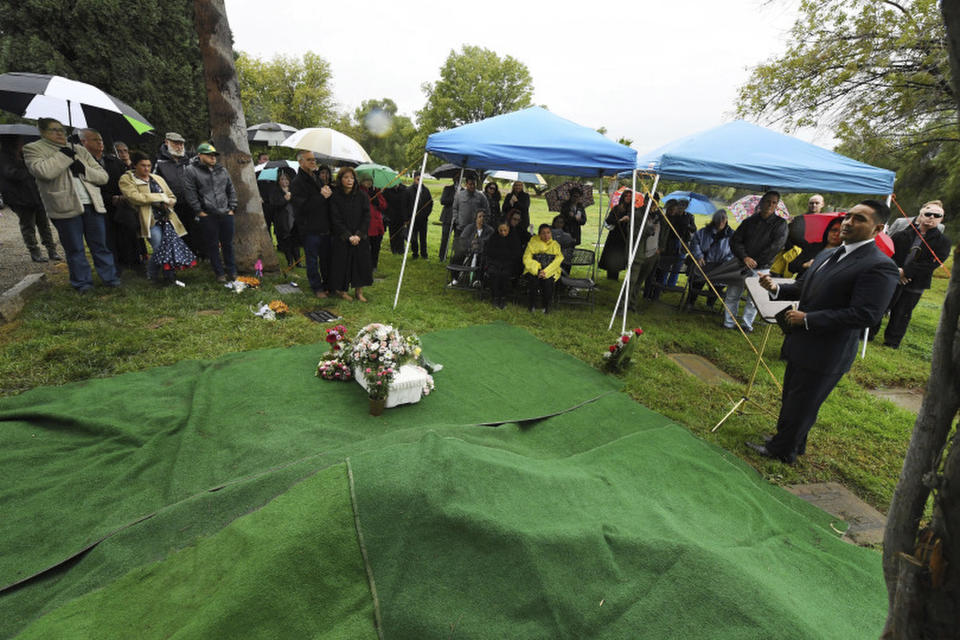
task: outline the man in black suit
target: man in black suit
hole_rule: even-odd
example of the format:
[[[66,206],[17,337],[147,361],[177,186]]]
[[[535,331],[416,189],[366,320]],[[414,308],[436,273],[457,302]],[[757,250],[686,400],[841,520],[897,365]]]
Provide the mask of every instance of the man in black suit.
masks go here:
[[[840,379],[850,368],[856,355],[858,340],[864,329],[876,324],[886,309],[899,279],[897,266],[875,245],[875,236],[882,231],[890,208],[875,200],[864,200],[847,213],[841,226],[842,245],[835,250],[821,252],[797,283],[777,285],[767,275],[761,276],[760,283],[775,300],[799,300],[798,308],[787,311],[785,319],[789,328],[783,345],[787,361],[777,433],[763,445],[747,442],[747,446],[764,456],[792,463],[805,452],[807,435],[816,420],[819,409]]]

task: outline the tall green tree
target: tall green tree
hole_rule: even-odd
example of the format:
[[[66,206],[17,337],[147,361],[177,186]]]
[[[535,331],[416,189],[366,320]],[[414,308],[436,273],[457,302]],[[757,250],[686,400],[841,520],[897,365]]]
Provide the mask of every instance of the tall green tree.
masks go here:
[[[0,72],[19,71],[61,75],[94,85],[128,103],[148,119],[159,135],[131,136],[124,141],[150,152],[155,151],[165,131],[179,131],[192,141],[206,139],[209,135],[207,108],[197,36],[194,25],[192,0],[171,0],[161,3],[138,0],[24,0],[0,3]]]
[[[300,58],[278,55],[267,61],[240,51],[235,61],[240,84],[241,98],[246,118],[250,124],[269,121],[274,121],[300,128],[323,126],[330,126],[338,116],[331,86],[332,72],[330,64],[318,54],[308,51]]]
[[[417,113],[418,134],[411,142],[410,146],[412,155],[420,154],[429,134],[531,106],[534,87],[532,78],[526,65],[509,55],[501,58],[496,52],[476,46],[464,45],[459,52],[451,50],[440,70],[440,79],[431,83],[423,83],[422,88],[427,98],[425,107]]]
[[[738,114],[792,127],[828,125],[842,141],[874,139],[904,144],[937,139],[960,140],[957,134],[956,104],[951,84],[944,26],[936,0],[802,0],[784,54],[756,67],[747,83],[739,89]]]
[[[950,73],[945,28],[936,0],[803,0],[783,54],[755,68],[748,82],[739,89],[737,115],[790,129],[807,125],[830,129],[839,140],[838,152],[897,171],[897,199],[907,213],[913,215],[924,200],[943,198],[949,212],[960,208],[960,189],[955,179],[960,138],[956,101]]]

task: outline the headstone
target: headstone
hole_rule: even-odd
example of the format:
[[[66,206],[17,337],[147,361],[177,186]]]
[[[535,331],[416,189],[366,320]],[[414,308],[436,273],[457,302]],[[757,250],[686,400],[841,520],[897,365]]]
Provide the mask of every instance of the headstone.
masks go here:
[[[733,378],[701,356],[693,354],[674,353],[668,355],[668,358],[677,364],[688,373],[708,384],[714,385],[726,382],[733,384],[738,384],[737,380]]]
[[[922,393],[913,390],[900,388],[879,388],[868,391],[874,396],[889,401],[913,414],[918,414],[924,397]]]
[[[314,311],[304,312],[306,317],[315,322],[320,323],[333,322],[341,319],[341,316],[336,315],[334,312],[324,309],[319,309]]]
[[[274,285],[277,292],[281,294],[297,294],[302,293],[301,289],[294,283],[285,283]]]
[[[788,491],[849,524],[846,534],[853,542],[864,546],[880,544],[883,538],[886,521],[885,516],[859,498],[845,487],[834,482],[789,485],[785,487]]]

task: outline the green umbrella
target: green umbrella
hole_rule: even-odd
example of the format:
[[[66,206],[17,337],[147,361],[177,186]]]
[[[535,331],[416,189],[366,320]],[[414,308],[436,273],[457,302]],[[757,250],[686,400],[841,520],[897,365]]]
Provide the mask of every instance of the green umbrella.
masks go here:
[[[355,169],[357,175],[359,179],[370,178],[373,180],[373,186],[381,189],[395,183],[398,178],[398,173],[389,167],[377,164],[368,163],[358,165]]]

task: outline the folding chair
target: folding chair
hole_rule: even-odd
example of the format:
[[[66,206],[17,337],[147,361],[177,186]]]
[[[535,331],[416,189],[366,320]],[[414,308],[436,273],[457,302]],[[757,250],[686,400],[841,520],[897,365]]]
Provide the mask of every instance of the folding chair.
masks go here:
[[[587,249],[574,248],[570,260],[570,273],[563,272],[559,282],[561,286],[557,287],[557,302],[574,305],[584,305],[589,304],[592,310],[595,305],[595,295],[597,287],[593,277],[595,273],[595,251]],[[574,277],[572,273],[575,266],[590,266],[590,277]]]

